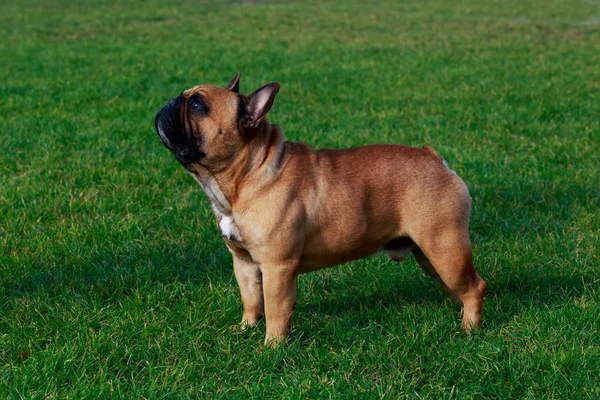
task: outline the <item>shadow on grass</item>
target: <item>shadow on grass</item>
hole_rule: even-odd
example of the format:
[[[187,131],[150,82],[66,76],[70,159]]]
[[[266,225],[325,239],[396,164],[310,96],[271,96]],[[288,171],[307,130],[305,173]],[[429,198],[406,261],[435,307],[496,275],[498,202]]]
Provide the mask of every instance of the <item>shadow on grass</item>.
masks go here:
[[[208,251],[200,244],[190,244],[182,248],[166,249],[140,245],[93,259],[69,261],[61,258],[60,268],[56,266],[59,260],[53,260],[46,264],[40,263],[31,267],[32,272],[25,275],[0,282],[0,295],[8,300],[29,296],[40,292],[52,297],[75,294],[85,298],[90,297],[98,301],[112,302],[128,296],[143,286],[166,285],[176,283],[198,287],[211,284],[230,285],[233,277],[229,255],[225,248]]]
[[[494,329],[507,323],[523,311],[533,308],[556,307],[597,288],[597,272],[593,266],[594,254],[585,256],[579,261],[573,261],[573,255],[581,250],[569,232],[577,234],[586,229],[576,222],[597,205],[600,189],[572,184],[521,182],[509,187],[497,187],[475,191],[474,196],[478,211],[474,214],[472,231],[477,248],[490,254],[483,257],[484,263],[496,260],[490,265],[479,265],[477,269],[488,283],[488,293],[484,313],[485,326]],[[0,282],[1,297],[7,301],[30,296],[43,291],[50,298],[73,294],[98,301],[112,303],[130,295],[143,286],[176,283],[198,287],[211,284],[229,286],[237,292],[229,254],[223,245],[205,245],[190,242],[179,248],[163,249],[141,244],[86,261],[70,261],[66,258],[52,263],[61,267],[39,265],[35,272]],[[383,281],[374,289],[361,282],[365,268],[357,268],[333,278],[337,280],[331,295],[316,289],[302,306],[303,312],[350,318],[360,314],[366,323],[383,321],[379,309],[397,309],[409,303],[440,307],[446,300],[437,283],[428,278],[412,260],[402,265],[389,261],[376,271],[369,271],[369,278]],[[416,272],[400,275],[393,272],[397,268],[414,268]],[[403,277],[395,280],[389,277]]]

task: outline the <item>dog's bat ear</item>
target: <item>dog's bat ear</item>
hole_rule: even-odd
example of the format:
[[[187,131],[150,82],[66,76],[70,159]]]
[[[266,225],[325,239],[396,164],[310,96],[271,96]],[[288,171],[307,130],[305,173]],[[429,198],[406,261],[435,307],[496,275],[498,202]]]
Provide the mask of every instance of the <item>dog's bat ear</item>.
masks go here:
[[[240,72],[237,72],[237,73],[234,78],[230,81],[226,87],[226,89],[234,92],[237,93],[239,92],[239,86]]]
[[[274,99],[280,88],[280,84],[276,82],[272,82],[245,96],[245,113],[243,116],[243,122],[245,127],[250,128],[255,128],[260,124],[272,106]]]

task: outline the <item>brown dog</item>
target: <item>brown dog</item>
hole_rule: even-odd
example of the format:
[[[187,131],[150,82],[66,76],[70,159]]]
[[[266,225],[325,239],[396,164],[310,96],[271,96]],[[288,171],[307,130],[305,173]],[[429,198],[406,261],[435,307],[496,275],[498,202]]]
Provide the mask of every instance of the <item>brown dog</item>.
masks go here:
[[[233,258],[234,270],[243,302],[242,325],[254,325],[264,312],[266,316],[266,343],[279,343],[289,331],[296,297],[298,275],[364,257],[383,249],[397,262],[411,251],[422,268],[439,282],[446,294],[464,306],[462,326],[467,331],[481,323],[482,302],[486,285],[474,269],[468,229],[471,201],[466,185],[430,147],[416,148],[399,145],[374,145],[342,150],[312,150],[307,144],[285,142],[280,128],[267,122],[265,118],[279,89],[279,83],[270,83],[247,95],[239,94],[239,72],[225,88],[208,85],[195,86],[169,101],[156,115],[155,127],[164,144],[202,187],[212,205],[220,232]]]

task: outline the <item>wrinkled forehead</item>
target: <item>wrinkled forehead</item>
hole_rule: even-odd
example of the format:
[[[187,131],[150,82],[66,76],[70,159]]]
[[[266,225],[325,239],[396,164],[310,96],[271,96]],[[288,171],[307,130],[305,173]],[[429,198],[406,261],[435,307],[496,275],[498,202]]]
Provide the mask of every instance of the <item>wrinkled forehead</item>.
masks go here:
[[[218,99],[218,98],[235,97],[235,94],[228,90],[221,87],[210,85],[198,85],[183,91],[181,94],[186,99],[196,95],[203,97],[208,97]]]

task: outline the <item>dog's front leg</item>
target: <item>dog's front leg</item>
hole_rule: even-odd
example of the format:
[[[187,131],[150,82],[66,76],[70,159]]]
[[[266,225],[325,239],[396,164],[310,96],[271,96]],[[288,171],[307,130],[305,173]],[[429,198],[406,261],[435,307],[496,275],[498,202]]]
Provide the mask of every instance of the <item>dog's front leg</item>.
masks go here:
[[[275,346],[284,340],[290,329],[293,311],[296,299],[297,290],[298,262],[286,262],[282,263],[262,265],[263,277],[263,288],[265,305],[266,329],[265,345]]]
[[[253,325],[258,322],[264,311],[263,285],[261,272],[258,264],[254,262],[247,254],[237,254],[233,252],[233,263],[235,276],[239,286],[243,307],[243,313],[241,323],[242,329]]]

